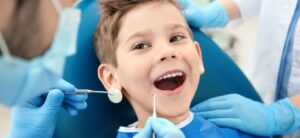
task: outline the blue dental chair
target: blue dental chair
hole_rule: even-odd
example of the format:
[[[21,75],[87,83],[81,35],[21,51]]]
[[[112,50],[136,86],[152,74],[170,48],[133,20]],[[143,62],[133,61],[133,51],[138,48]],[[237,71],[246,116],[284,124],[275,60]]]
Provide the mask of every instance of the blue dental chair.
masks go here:
[[[114,104],[109,101],[106,95],[94,94],[89,94],[88,107],[85,111],[80,112],[78,116],[74,117],[69,116],[66,112],[62,110],[59,115],[59,120],[55,132],[54,137],[61,138],[111,138],[116,136],[117,130],[120,125],[127,125],[137,120],[136,119],[135,114],[128,102],[124,100],[119,104]],[[232,93],[237,93],[254,100],[261,101],[254,88],[241,71],[229,57],[209,38],[203,33],[197,29],[193,29],[195,39],[200,43],[202,52],[205,69],[205,73],[201,78],[200,85],[193,100],[192,105],[194,105],[209,98]],[[100,90],[104,90],[104,88],[97,77],[97,70],[99,63],[93,48],[93,34],[99,19],[99,10],[97,0],[85,0],[80,3],[79,8],[83,9],[82,16],[82,21],[79,32],[78,41],[77,54],[67,59],[67,61],[64,75],[64,79],[75,85],[78,88]]]

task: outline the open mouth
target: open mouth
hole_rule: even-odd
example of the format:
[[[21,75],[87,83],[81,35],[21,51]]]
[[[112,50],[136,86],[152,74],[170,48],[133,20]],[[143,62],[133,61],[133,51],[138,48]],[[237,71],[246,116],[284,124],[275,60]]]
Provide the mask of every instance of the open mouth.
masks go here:
[[[171,91],[176,89],[182,85],[183,85],[184,81],[185,81],[186,77],[185,73],[180,71],[175,71],[168,73],[164,74],[159,77],[154,82],[155,87],[158,89],[162,90],[166,90]]]

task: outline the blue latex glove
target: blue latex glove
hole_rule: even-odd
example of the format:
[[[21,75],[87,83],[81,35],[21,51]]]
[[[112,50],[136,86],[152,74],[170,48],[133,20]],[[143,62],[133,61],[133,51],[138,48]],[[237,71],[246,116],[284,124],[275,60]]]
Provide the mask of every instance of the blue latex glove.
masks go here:
[[[229,18],[225,9],[225,8],[220,2],[216,1],[206,6],[201,7],[196,4],[191,0],[177,0],[182,6],[184,15],[190,25],[195,27],[198,28],[209,28],[224,27],[228,24],[229,20]]]
[[[78,110],[84,110],[87,106],[86,100],[88,95],[84,94],[64,95],[64,92],[71,92],[76,89],[73,85],[61,79],[49,93],[45,94],[34,99],[22,105],[18,105],[12,108],[12,124],[11,128],[7,137],[14,138],[22,137],[23,138],[43,138],[52,137],[56,124],[60,107],[63,107],[69,114],[73,116],[77,115]]]
[[[175,126],[174,124],[167,120],[166,119],[149,117],[147,121],[143,130],[133,137],[136,138],[152,138],[153,134],[154,132],[156,136],[156,138],[185,138],[185,137],[182,131]]]
[[[251,134],[263,136],[268,136],[287,133],[300,128],[300,113],[290,101],[288,98],[281,100],[269,105],[254,101],[236,94],[230,94],[228,95],[222,96],[210,99],[193,107],[192,111],[199,114],[206,119],[220,126],[234,128]]]

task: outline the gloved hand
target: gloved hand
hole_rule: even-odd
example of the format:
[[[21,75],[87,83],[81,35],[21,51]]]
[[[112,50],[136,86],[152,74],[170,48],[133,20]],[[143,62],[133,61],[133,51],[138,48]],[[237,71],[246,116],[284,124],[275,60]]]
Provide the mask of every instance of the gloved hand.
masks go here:
[[[231,94],[222,96],[210,99],[193,107],[192,110],[194,113],[199,114],[206,119],[217,125],[225,127],[235,128],[248,133],[263,136],[268,136],[280,134],[284,134],[300,128],[300,113],[290,101],[288,98],[278,101],[269,105],[254,101],[236,94]]]
[[[229,18],[226,10],[225,9],[225,8],[220,2],[216,1],[206,6],[201,7],[196,4],[191,0],[177,0],[181,5],[182,6],[184,15],[189,24],[197,28],[209,28],[224,27],[228,24],[229,20]]]
[[[8,134],[7,137],[12,138],[20,138],[18,137],[27,138],[32,138],[37,137],[44,138],[53,136],[54,129],[58,118],[58,112],[61,106],[71,115],[74,116],[78,114],[78,110],[84,110],[87,106],[86,100],[88,95],[84,94],[64,95],[64,92],[73,92],[76,88],[72,85],[62,79],[58,81],[58,82],[50,92],[34,99],[22,105],[18,105],[12,108],[12,125]]]
[[[157,138],[185,138],[185,137],[182,131],[174,125],[174,124],[167,120],[162,118],[157,118],[149,117],[146,123],[144,128],[141,132],[134,136],[134,138],[152,138],[153,133],[155,133],[156,137]]]

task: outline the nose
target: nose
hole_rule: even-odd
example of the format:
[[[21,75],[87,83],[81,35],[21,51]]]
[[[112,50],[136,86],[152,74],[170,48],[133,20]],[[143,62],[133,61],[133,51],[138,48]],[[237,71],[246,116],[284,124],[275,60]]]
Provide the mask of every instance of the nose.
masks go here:
[[[159,60],[161,62],[166,60],[175,59],[178,57],[175,50],[172,46],[166,46],[164,47],[160,47]]]
[[[163,57],[159,60],[163,61],[167,59],[169,57]],[[170,56],[170,58],[177,58],[175,57],[177,56],[174,55]]]

